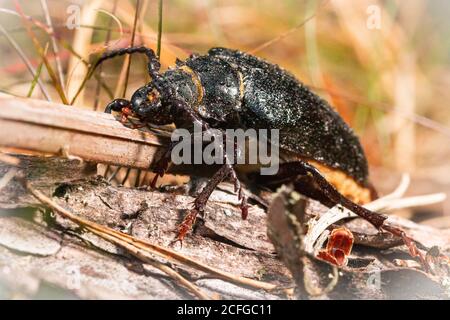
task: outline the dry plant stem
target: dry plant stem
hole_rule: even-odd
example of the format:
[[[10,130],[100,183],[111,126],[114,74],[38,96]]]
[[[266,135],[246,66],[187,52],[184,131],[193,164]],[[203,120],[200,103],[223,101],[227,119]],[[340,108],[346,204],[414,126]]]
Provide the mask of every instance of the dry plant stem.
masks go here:
[[[58,78],[55,73],[44,52],[44,48],[40,44],[36,36],[31,27],[30,22],[24,14],[18,0],[14,0],[15,5],[18,12],[21,16],[26,28],[28,34],[29,34],[35,48],[38,53],[42,59],[55,88],[64,104],[68,105],[69,103],[64,91],[62,88]]]
[[[140,4],[140,0],[137,0],[136,4],[134,21],[133,24],[130,47],[133,47],[135,43],[136,30],[137,28],[139,14]],[[124,85],[123,90],[122,97],[125,97],[128,85],[131,62],[132,57],[133,56],[129,55],[129,59],[126,60],[126,73]]]
[[[27,99],[31,97],[33,93],[38,80],[41,74],[44,63],[45,62],[41,61],[36,71],[36,75],[33,79],[28,93],[27,95]],[[44,54],[46,55],[48,51],[48,49],[49,43],[47,43],[45,47]]]
[[[0,32],[2,32],[11,45],[15,50],[18,54],[22,60],[32,76],[37,79],[37,82],[41,91],[43,95],[47,101],[51,101],[50,95],[49,94],[45,88],[44,84],[40,78],[36,76],[37,74],[36,70],[35,69],[30,62],[23,51],[14,39],[10,37],[10,36],[6,30],[4,29],[2,25],[0,25]]]
[[[83,78],[90,69],[84,65],[79,65],[79,57],[71,56],[68,62],[68,68],[66,82],[66,87],[67,93],[72,106],[75,102],[74,94],[79,95],[76,105],[84,105],[84,96],[85,92],[81,89],[84,87]],[[89,48],[92,41],[93,30],[88,29],[76,28],[75,27],[71,44],[75,51],[79,53],[83,59],[87,59],[90,53]],[[80,11],[79,23],[84,24],[94,24],[98,16],[98,9],[106,2],[103,0],[94,0],[90,1],[84,1]]]
[[[181,264],[213,275],[221,279],[237,284],[265,290],[273,290],[278,287],[272,284],[255,280],[234,275],[217,269],[196,261],[175,251],[137,239],[131,236],[114,230],[76,216],[67,210],[57,204],[37,190],[33,189],[29,183],[25,182],[27,190],[40,201],[48,206],[57,212],[62,216],[84,227],[90,231],[106,239],[106,235],[110,239],[119,240],[130,245],[137,249],[144,250],[139,252],[144,252],[158,256],[175,263]]]
[[[159,0],[158,5],[158,26],[157,45],[157,49],[156,53],[157,57],[160,57],[161,49],[161,41],[162,33],[163,15],[163,0]]]
[[[46,33],[51,37],[59,41],[63,47],[75,56],[82,63],[87,67],[89,66],[89,63],[73,48],[71,44],[67,42],[64,38],[57,36],[51,28],[37,20],[32,17],[24,15],[25,18],[34,24],[30,29],[38,28]],[[111,99],[115,96],[113,94],[111,91],[98,74],[94,74],[95,78],[97,79],[99,84],[106,90]],[[81,92],[86,82],[89,78],[89,69],[88,74],[82,82],[70,104],[72,105],[75,102],[76,98]],[[122,26],[120,22],[116,17],[111,14],[107,13],[110,16],[117,22],[119,27],[118,31],[120,34],[121,39],[123,34]],[[22,17],[17,12],[6,10],[1,11],[16,15]],[[68,83],[71,81],[69,76]],[[100,10],[100,12],[106,12]]]
[[[100,100],[100,94],[101,88],[100,81],[102,80],[103,76],[103,65],[100,65],[98,70],[97,72],[99,81],[97,83],[96,87],[96,91],[94,105],[94,110],[97,111],[99,106]],[[111,30],[107,30],[106,38],[104,44],[105,47],[108,47],[111,37]],[[114,15],[117,8],[117,6],[118,0],[114,0],[111,17],[115,17]],[[112,20],[110,20],[108,26],[110,29],[112,26]],[[120,21],[117,22],[120,23]]]
[[[12,180],[18,171],[18,169],[13,167],[14,168],[9,169],[6,174],[2,177],[0,179],[0,191]]]
[[[299,29],[303,27],[306,23],[316,17],[320,10],[328,4],[329,0],[324,0],[319,6],[315,12],[300,23],[295,26],[287,31],[276,37],[272,39],[249,51],[250,54],[254,54],[259,51],[260,51],[289,36]]]
[[[64,74],[62,66],[60,57],[59,56],[59,50],[55,35],[54,34],[54,30],[51,18],[49,11],[47,0],[41,0],[41,5],[43,9],[46,21],[46,22],[51,33],[51,42],[53,50],[55,55],[55,59],[58,73],[61,87],[63,91],[65,91],[64,78]]]

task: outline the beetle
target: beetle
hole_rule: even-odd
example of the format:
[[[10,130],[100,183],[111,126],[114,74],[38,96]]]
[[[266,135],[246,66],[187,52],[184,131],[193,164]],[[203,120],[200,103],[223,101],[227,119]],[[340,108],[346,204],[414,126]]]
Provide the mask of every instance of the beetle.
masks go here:
[[[195,124],[201,126],[202,130],[235,128],[248,129],[278,129],[282,162],[275,176],[253,176],[256,183],[274,187],[285,182],[292,182],[299,191],[307,196],[318,200],[330,207],[339,204],[366,219],[379,230],[383,230],[402,238],[413,257],[418,257],[426,267],[425,258],[412,239],[401,229],[387,223],[386,216],[366,209],[362,205],[371,201],[376,197],[375,189],[370,185],[367,160],[359,140],[352,130],[331,106],[288,72],[277,65],[241,51],[224,48],[211,48],[206,55],[194,54],[184,61],[177,59],[175,67],[160,74],[160,62],[152,49],[142,46],[136,46],[105,52],[94,65],[93,69],[105,60],[127,54],[142,53],[148,57],[147,69],[152,80],[140,88],[132,95],[131,100],[115,99],[107,105],[105,112],[121,112],[123,122],[129,116],[137,117],[143,124],[165,125],[173,123],[178,128],[192,129]],[[203,213],[209,197],[219,183],[228,178],[233,181],[240,200],[243,219],[247,216],[247,200],[242,190],[236,165],[227,160],[225,155],[224,163],[215,173],[195,199],[193,206],[179,226],[177,238],[180,242],[191,229],[199,213]],[[152,169],[156,174],[153,187],[158,176],[162,176],[170,163],[170,151],[166,153]]]

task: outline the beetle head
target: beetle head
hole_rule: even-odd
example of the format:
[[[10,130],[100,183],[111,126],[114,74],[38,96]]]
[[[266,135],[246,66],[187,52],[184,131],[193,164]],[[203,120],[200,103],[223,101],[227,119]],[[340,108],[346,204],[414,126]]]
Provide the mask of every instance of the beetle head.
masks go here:
[[[160,92],[150,83],[140,88],[132,95],[131,101],[131,110],[132,114],[141,120],[142,122],[146,122],[160,125],[164,124],[168,124],[172,122],[171,116],[166,107],[163,105]]]

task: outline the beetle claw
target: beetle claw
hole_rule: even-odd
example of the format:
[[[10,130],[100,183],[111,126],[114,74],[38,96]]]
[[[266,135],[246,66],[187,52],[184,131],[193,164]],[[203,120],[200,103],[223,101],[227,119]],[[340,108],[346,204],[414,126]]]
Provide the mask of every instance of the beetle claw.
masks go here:
[[[194,223],[195,225],[196,218],[199,212],[199,210],[195,209],[191,209],[188,213],[184,218],[183,222],[177,227],[177,235],[175,239],[170,243],[173,244],[179,241],[181,245],[186,235],[192,230]]]

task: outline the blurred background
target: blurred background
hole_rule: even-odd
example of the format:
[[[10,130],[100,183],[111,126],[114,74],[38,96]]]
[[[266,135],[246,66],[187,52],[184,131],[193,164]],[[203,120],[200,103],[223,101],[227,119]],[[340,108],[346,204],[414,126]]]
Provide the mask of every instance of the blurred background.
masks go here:
[[[450,106],[450,2],[445,0],[357,0],[286,0],[280,1],[258,0],[164,0],[161,49],[162,68],[174,65],[176,57],[184,59],[194,52],[204,53],[211,47],[222,46],[251,52],[281,66],[294,74],[317,93],[329,101],[360,136],[370,162],[372,182],[383,193],[387,193],[398,184],[402,172],[411,173],[412,180],[409,195],[450,191]],[[72,101],[88,70],[87,62],[92,60],[106,48],[126,47],[132,43],[143,44],[156,49],[158,29],[158,0],[103,0],[75,1],[45,0],[9,1],[0,0],[0,64],[1,92],[41,99],[47,99],[31,74],[24,61],[28,61],[37,72],[48,97],[61,103],[61,91],[75,107],[103,110],[111,97],[130,96],[134,90],[148,80],[142,57],[134,56],[127,77],[129,58],[118,58],[105,64],[83,88],[76,100]],[[444,203],[402,214],[438,227],[450,227],[450,200]],[[127,170],[113,171],[121,182],[130,185],[145,184],[145,175]],[[60,88],[55,85],[43,62],[48,63],[61,83]]]

